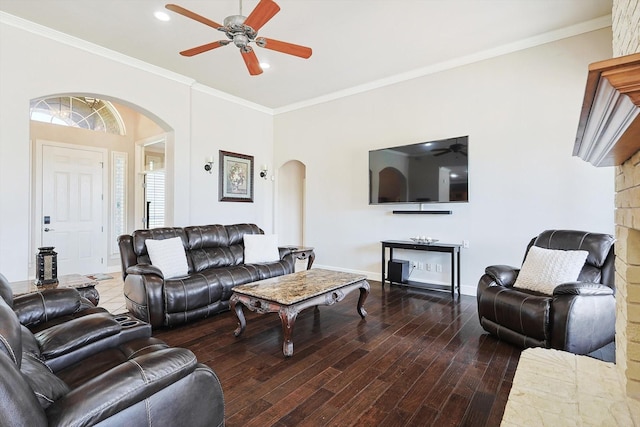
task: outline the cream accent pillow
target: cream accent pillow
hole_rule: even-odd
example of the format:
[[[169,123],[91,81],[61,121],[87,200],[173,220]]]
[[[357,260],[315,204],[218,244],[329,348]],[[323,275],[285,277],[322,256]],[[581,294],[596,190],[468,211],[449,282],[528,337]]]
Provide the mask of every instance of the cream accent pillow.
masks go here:
[[[515,288],[527,289],[540,292],[549,295],[553,295],[553,291],[555,287],[563,283],[576,281],[585,263],[588,253],[587,251],[577,250],[553,250],[532,246],[529,251],[514,285]]]
[[[244,263],[247,264],[265,262],[273,262],[281,260],[278,248],[277,235],[253,234],[244,234]]]
[[[151,263],[162,271],[164,279],[169,279],[188,275],[188,264],[184,248],[180,236],[162,240],[157,240],[147,239],[145,242]]]

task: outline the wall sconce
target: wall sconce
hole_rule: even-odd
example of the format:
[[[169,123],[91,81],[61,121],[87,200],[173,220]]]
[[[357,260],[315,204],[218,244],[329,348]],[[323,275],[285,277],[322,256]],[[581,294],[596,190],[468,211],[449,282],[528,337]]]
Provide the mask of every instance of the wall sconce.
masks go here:
[[[268,166],[265,164],[263,164],[261,168],[260,174],[259,174],[261,178],[265,179],[266,181],[268,172]]]
[[[212,170],[213,165],[214,161],[213,162],[213,157],[210,156],[205,159],[205,161],[204,170],[208,172],[211,174],[213,173]]]

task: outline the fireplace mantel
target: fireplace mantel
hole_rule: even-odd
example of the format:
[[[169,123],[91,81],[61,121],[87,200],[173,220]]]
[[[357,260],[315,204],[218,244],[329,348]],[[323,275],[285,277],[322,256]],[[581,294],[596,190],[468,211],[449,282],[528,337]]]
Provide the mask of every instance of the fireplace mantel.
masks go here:
[[[584,98],[573,154],[599,167],[621,165],[640,149],[640,53],[636,53],[590,64]]]

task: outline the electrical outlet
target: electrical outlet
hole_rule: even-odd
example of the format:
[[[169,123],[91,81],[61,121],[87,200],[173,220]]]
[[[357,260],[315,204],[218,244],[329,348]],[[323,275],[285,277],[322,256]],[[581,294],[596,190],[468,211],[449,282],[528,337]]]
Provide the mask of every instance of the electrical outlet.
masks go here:
[[[436,272],[442,272],[442,265],[440,264],[436,264]]]
[[[424,263],[422,262],[418,262],[418,270],[424,270]]]
[[[428,263],[426,265],[426,269],[427,271],[431,271],[432,269],[432,264]]]
[[[469,242],[468,240],[464,240],[462,241],[463,245],[463,248],[469,248]]]

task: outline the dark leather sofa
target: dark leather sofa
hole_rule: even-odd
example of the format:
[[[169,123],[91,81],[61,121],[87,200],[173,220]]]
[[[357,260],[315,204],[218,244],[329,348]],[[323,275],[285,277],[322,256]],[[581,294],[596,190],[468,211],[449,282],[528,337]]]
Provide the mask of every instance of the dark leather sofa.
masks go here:
[[[256,224],[234,224],[160,228],[134,231],[131,235],[123,235],[118,238],[121,258],[126,306],[130,313],[154,327],[177,325],[228,310],[233,287],[259,280],[294,272],[295,260],[290,248],[279,248],[280,260],[272,262],[249,264],[244,264],[244,234],[265,234]],[[165,280],[160,270],[151,264],[145,244],[146,239],[160,240],[180,236],[185,250],[189,269],[187,276]]]
[[[73,289],[47,290],[13,299],[10,286],[0,273],[0,406],[0,426],[140,426],[163,425],[220,426],[224,424],[224,405],[221,385],[214,372],[198,362],[192,352],[186,349],[170,347],[160,340],[150,337],[151,327],[127,315],[112,315],[102,308],[96,308]]]
[[[548,249],[577,250],[587,250],[588,256],[577,281],[558,285],[551,295],[514,287],[520,268],[503,265],[488,266],[477,287],[477,300],[480,323],[485,330],[501,339],[521,347],[544,347],[567,351],[576,354],[589,355],[611,362],[614,358],[615,318],[615,272],[614,239],[611,235],[569,230],[547,230],[531,240],[526,250],[525,257],[533,245]]]

